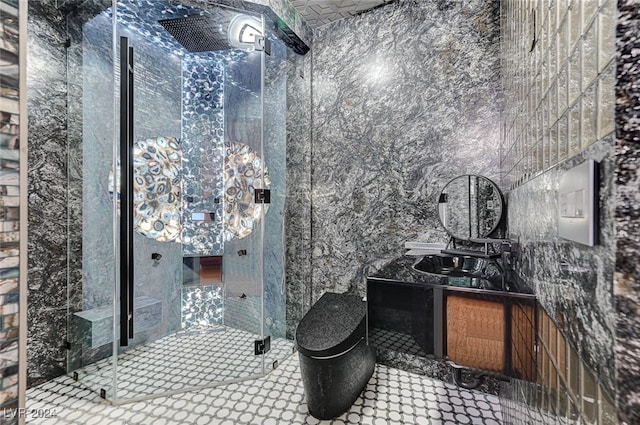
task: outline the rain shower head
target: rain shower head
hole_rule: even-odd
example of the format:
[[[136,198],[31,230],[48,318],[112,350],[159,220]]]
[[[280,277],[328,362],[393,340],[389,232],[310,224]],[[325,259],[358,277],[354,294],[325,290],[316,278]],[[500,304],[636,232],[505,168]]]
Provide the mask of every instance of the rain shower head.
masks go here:
[[[217,22],[210,17],[202,15],[192,15],[192,16],[164,19],[158,21],[186,50],[193,53],[220,50],[226,50],[231,48],[228,39],[227,30],[228,22]]]
[[[215,15],[196,15],[159,20],[158,22],[188,51],[193,53],[220,50],[226,50],[234,48],[251,50],[254,46],[255,37],[262,35],[262,22],[254,16],[243,14],[234,14],[220,13]]]

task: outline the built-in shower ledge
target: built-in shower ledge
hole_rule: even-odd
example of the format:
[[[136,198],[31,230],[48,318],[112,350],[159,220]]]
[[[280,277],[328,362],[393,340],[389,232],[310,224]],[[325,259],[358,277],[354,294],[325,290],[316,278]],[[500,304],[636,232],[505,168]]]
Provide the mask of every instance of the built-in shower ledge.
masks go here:
[[[75,313],[77,320],[78,330],[83,337],[83,343],[95,348],[113,341],[113,305],[86,310]],[[146,330],[162,323],[162,301],[157,299],[145,296],[141,296],[134,299],[134,328],[136,332]],[[119,314],[117,318],[119,321]]]

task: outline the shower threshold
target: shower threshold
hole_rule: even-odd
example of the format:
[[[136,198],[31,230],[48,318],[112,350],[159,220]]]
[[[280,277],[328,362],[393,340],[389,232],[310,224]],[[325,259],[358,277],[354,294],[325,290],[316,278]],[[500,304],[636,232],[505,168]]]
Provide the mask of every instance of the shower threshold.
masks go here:
[[[112,357],[104,359],[75,371],[78,381],[113,404],[121,404],[203,388],[260,377],[269,372],[292,353],[294,349],[293,341],[282,338],[272,338],[270,351],[262,356],[255,355],[255,340],[260,338],[259,335],[234,328],[221,326],[216,328],[184,331],[169,335],[151,343],[140,346],[119,355],[117,359],[117,396],[114,396],[114,366]]]

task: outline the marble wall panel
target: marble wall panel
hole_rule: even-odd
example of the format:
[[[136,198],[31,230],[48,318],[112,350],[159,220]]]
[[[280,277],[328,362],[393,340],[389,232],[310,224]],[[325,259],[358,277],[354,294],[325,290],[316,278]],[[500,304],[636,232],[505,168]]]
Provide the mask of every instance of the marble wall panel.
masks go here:
[[[615,392],[613,346],[615,324],[611,286],[615,258],[614,205],[615,188],[613,183],[614,165],[613,137],[608,137],[568,160],[521,186],[509,192],[509,237],[520,242],[521,250],[515,269],[533,288],[541,304],[579,350],[579,354],[596,373],[610,394]],[[560,238],[558,234],[558,204],[557,195],[559,180],[563,172],[588,159],[594,159],[600,163],[599,210],[599,243],[593,248]]]
[[[616,115],[615,119],[616,133],[616,198],[615,223],[617,238],[617,253],[615,267],[614,284],[615,306],[617,315],[616,342],[615,348],[617,372],[617,408],[619,420],[626,424],[640,423],[640,352],[637,347],[640,334],[640,265],[638,260],[640,253],[640,185],[638,167],[640,163],[640,103],[640,69],[637,52],[640,51],[640,39],[638,29],[640,25],[640,3],[630,0],[618,0],[617,5],[618,13],[616,33]]]
[[[65,18],[50,2],[34,2],[29,4],[27,60],[29,64],[27,74],[29,123],[28,158],[29,191],[28,204],[29,211],[28,228],[28,306],[27,321],[28,331],[27,344],[28,348],[27,359],[28,385],[35,385],[64,373],[66,365],[66,352],[64,345],[66,330],[67,273],[66,231],[67,219],[67,192],[66,188],[67,164],[66,137],[67,128],[66,85]]]
[[[312,300],[316,300],[326,291],[365,293],[365,277],[402,253],[405,241],[446,242],[448,238],[437,217],[437,196],[444,185],[454,176],[467,173],[484,175],[494,180],[498,175],[498,154],[501,106],[498,47],[499,13],[497,2],[475,0],[471,1],[433,2],[399,1],[364,14],[323,26],[315,31],[313,44],[312,215]]]
[[[298,323],[311,305],[310,291],[311,261],[311,111],[311,58],[313,53],[303,56],[288,51],[287,72],[287,111],[286,132],[287,144],[286,159],[287,187],[285,215],[286,301],[286,327],[287,337],[292,339]]]
[[[5,412],[19,407],[18,398],[18,368],[19,322],[14,319],[20,313],[19,298],[20,238],[18,233],[20,229],[19,214],[21,208],[19,172],[26,165],[20,154],[20,109],[21,102],[20,83],[23,76],[20,71],[20,44],[27,41],[20,39],[20,26],[27,22],[20,22],[20,3],[4,5],[0,19],[0,50],[1,54],[0,80],[2,88],[0,95],[0,321],[0,406]],[[17,420],[4,419],[8,423],[17,423]],[[21,99],[24,103],[24,93]]]

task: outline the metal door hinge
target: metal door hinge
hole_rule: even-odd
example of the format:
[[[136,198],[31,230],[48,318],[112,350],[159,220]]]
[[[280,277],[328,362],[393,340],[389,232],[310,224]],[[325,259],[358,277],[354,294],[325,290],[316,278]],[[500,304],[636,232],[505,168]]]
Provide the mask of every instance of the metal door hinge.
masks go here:
[[[270,204],[270,189],[255,189],[254,196],[254,202],[257,203]]]
[[[270,40],[269,40],[263,36],[257,36],[256,35],[254,43],[256,52],[257,51],[264,51],[267,55],[271,56],[271,44]]]
[[[268,336],[261,340],[256,340],[254,341],[255,347],[255,355],[260,355],[265,354],[270,351],[270,336]]]

